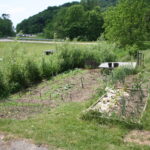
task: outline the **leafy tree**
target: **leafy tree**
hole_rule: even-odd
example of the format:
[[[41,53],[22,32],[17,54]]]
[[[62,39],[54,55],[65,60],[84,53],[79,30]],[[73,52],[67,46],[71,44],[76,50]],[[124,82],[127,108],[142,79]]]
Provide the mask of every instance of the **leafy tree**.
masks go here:
[[[65,26],[65,18],[67,14],[67,8],[64,8],[60,9],[53,21],[47,24],[46,28],[44,30],[44,34],[46,37],[47,38],[54,38],[54,34],[58,34],[56,35],[60,38],[62,38],[66,37]]]
[[[59,38],[63,38],[68,37],[72,40],[72,39],[77,38],[80,40],[90,40],[92,41],[97,40],[97,39],[103,31],[104,31],[102,27],[103,25],[103,20],[100,7],[95,7],[95,9],[89,11],[85,11],[82,5],[74,5],[68,8],[62,8],[57,14],[53,23],[49,23],[45,29],[44,31],[47,38],[53,38],[53,35],[56,33]]]
[[[100,5],[103,10],[105,10],[109,7],[111,6],[115,6],[116,5],[118,0],[100,0]]]
[[[54,18],[55,20],[56,15],[59,11],[62,8],[69,7],[78,3],[79,2],[73,2],[71,3],[67,3],[61,6],[55,7],[57,6],[51,7],[49,7],[45,10],[33,16],[29,17],[29,18],[24,20],[20,23],[18,24],[16,28],[16,29],[18,33],[21,29],[23,32],[23,33],[30,34],[36,33],[40,33],[43,32],[44,28],[46,28],[46,27],[49,23],[53,24]]]
[[[83,5],[86,10],[92,10],[96,7],[99,6],[103,9],[101,10],[104,10],[109,7],[112,6],[114,6],[117,2],[117,0],[81,0],[81,4]]]
[[[70,7],[69,7],[67,11],[65,26],[65,30],[67,34],[67,36],[71,39],[76,38],[74,37],[79,37],[80,35],[80,37],[85,35],[85,13],[84,9],[82,5],[75,5]]]
[[[100,0],[81,0],[81,4],[83,5],[86,10],[91,10],[95,8],[96,6],[100,6]]]
[[[104,22],[106,23],[104,24],[105,30],[105,36],[108,40],[119,43],[119,45],[123,46],[137,44],[138,46],[141,42],[141,41],[145,40],[144,36],[147,32],[147,29],[146,31],[145,26],[147,26],[147,23],[145,21],[145,15],[147,14],[148,8],[148,1],[146,0],[120,0],[117,6],[115,7],[110,8],[109,10],[105,12]]]
[[[0,17],[0,37],[10,36],[14,36],[13,26],[11,20],[7,18],[9,18],[9,15],[7,14],[2,14],[2,17]]]
[[[95,9],[88,12],[87,15],[87,22],[86,26],[87,26],[86,34],[87,38],[89,41],[93,41],[97,40],[97,39],[100,35],[100,34],[104,32],[103,25],[104,22],[103,19],[101,12],[100,7],[95,7]]]
[[[2,14],[2,18],[5,19],[9,19],[10,15],[8,14],[4,14],[6,13]]]

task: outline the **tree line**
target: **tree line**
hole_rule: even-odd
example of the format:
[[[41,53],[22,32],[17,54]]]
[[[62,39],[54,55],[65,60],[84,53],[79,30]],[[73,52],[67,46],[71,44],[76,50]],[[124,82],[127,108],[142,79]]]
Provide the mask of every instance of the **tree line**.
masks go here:
[[[24,33],[29,34],[44,33],[45,38],[61,38],[65,39],[66,37],[72,40],[72,39],[76,38],[78,40],[83,40],[94,41],[104,32],[103,25],[104,21],[103,20],[102,12],[105,11],[108,6],[116,4],[116,0],[107,0],[107,4],[105,0],[81,0],[81,3],[77,2],[67,3],[61,6],[55,7],[50,7],[42,12],[27,19],[22,21],[21,23],[17,25],[17,32],[21,31]]]
[[[25,33],[42,33],[47,38],[59,38],[63,39],[68,38],[71,40],[75,39],[77,40],[90,41],[94,41],[98,39],[98,38],[112,41],[117,43],[122,46],[135,44],[139,45],[145,40],[149,40],[150,30],[150,0],[81,0],[80,4],[79,2],[68,3],[58,7],[50,7],[46,10],[21,22],[21,23],[17,25],[17,29],[18,33],[21,29]]]
[[[17,32],[21,31],[26,34],[33,34],[42,33],[45,38],[55,38],[68,39],[73,40],[73,39],[85,41],[94,41],[98,39],[103,39],[114,42],[123,47],[126,46],[135,45],[139,46],[146,40],[150,40],[150,0],[81,0],[81,3],[77,2],[67,3],[61,6],[49,7],[45,10],[29,18],[24,20],[19,24],[17,26]],[[7,14],[3,14],[0,18],[0,37],[9,36],[14,34],[13,30],[12,23]]]

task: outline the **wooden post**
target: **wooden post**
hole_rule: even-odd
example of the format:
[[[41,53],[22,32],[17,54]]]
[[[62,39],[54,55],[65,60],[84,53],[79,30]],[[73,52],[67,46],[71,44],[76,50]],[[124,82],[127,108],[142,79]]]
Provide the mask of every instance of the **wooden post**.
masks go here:
[[[84,88],[83,79],[83,77],[81,77],[81,84],[82,88]]]
[[[138,51],[137,54],[137,65],[139,66],[143,66],[144,64],[144,54],[142,52]]]
[[[42,101],[42,95],[40,90],[40,98]]]
[[[144,61],[145,57],[143,53],[142,60],[142,64],[144,67]]]
[[[61,95],[61,100],[64,101],[63,95]]]
[[[137,55],[137,65],[140,66],[140,57],[138,56],[140,56],[139,52],[140,53],[138,50]]]
[[[52,97],[51,94],[50,94],[49,98],[51,101]]]
[[[72,101],[72,96],[70,92],[70,101]]]

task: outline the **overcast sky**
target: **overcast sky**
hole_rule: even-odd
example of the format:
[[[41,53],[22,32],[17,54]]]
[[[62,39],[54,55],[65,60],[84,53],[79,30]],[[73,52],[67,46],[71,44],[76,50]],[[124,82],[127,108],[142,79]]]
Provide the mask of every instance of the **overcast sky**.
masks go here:
[[[67,2],[77,1],[81,1],[79,0],[0,0],[0,14],[4,13],[9,14],[10,14],[10,18],[12,21],[14,26],[16,26],[16,24],[20,22],[24,19],[28,18],[28,17],[33,15],[44,10],[45,9],[49,6],[56,6],[61,5]]]

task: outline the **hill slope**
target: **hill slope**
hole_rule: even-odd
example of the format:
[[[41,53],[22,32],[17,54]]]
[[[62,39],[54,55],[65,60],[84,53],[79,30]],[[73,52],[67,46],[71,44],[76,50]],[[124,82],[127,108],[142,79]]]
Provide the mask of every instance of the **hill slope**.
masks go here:
[[[69,7],[73,5],[78,4],[78,2],[73,2],[71,3],[67,3],[63,5],[56,7],[58,6],[50,7],[49,7],[45,10],[33,16],[29,17],[29,18],[24,20],[20,23],[18,24],[16,30],[17,28],[17,32],[21,31],[20,30],[24,31],[22,32],[27,34],[34,33],[38,33],[42,32],[47,23],[52,21],[53,19],[53,18],[61,8]]]
[[[18,33],[21,29],[23,32],[23,33],[30,34],[39,33],[43,32],[43,30],[46,26],[48,23],[53,22],[53,19],[59,11],[59,10],[63,8],[73,6],[71,5],[80,4],[77,2],[73,2],[71,3],[67,3],[63,5],[56,7],[57,6],[51,7],[49,7],[45,10],[33,16],[29,17],[29,18],[24,20],[20,23],[17,26],[17,31]],[[108,7],[116,4],[117,0],[97,0],[101,3],[99,3],[102,8],[102,10],[104,10]],[[90,0],[89,1],[85,1],[90,4],[90,3],[94,1],[93,0],[89,3]]]

